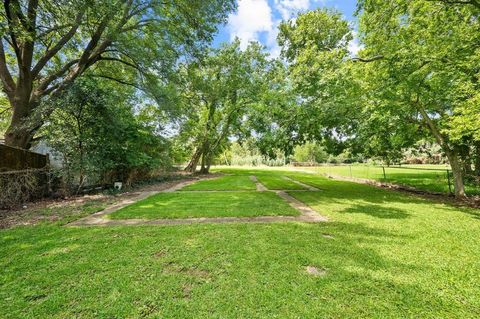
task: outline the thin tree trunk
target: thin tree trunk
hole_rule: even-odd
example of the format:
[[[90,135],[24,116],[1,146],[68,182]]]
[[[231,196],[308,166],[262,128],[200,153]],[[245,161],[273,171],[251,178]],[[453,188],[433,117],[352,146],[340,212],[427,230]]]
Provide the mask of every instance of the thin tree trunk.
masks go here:
[[[463,168],[459,160],[459,157],[455,150],[450,147],[432,119],[428,115],[424,108],[417,101],[415,105],[424,119],[426,124],[430,131],[445,153],[449,161],[451,167],[454,180],[455,192],[455,198],[464,198],[466,197],[464,185],[463,172]]]
[[[195,152],[192,158],[187,166],[186,165],[185,171],[189,172],[194,173],[196,172],[196,168],[201,157],[202,153],[202,149],[200,148],[198,148]]]
[[[480,176],[480,141],[476,142],[475,145],[474,160],[475,168],[475,174],[476,176]]]
[[[203,170],[203,174],[209,174],[209,173],[211,166],[212,162],[212,158],[211,153],[209,153],[206,158],[206,165],[204,169]]]
[[[201,167],[200,172],[202,174],[207,174],[209,173],[209,169],[210,165],[208,164],[209,160],[209,157],[208,152],[203,152],[202,157]]]
[[[467,158],[463,161],[464,171],[466,175],[473,175],[473,171],[472,167],[471,158]]]
[[[457,154],[454,153],[450,151],[449,150],[446,154],[449,161],[451,167],[454,180],[454,184],[455,196],[457,198],[462,198],[466,197],[464,185],[464,182],[462,166],[458,158]]]

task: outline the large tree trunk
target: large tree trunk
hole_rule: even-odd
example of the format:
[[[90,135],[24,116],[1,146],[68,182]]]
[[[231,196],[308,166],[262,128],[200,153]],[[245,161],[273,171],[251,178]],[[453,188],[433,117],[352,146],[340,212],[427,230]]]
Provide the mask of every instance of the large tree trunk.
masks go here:
[[[23,125],[22,124],[18,125],[12,121],[11,125],[8,128],[5,134],[5,141],[6,145],[20,148],[25,149],[29,149],[31,146],[31,142],[33,138],[34,134],[31,129],[28,128]]]
[[[121,9],[123,13],[119,20],[114,22],[114,29],[108,28],[109,21],[113,21],[111,15],[105,15],[101,21],[92,24],[93,29],[91,39],[78,42],[79,52],[78,57],[64,57],[60,50],[71,43],[78,29],[85,20],[85,11],[80,10],[70,25],[65,31],[59,31],[59,39],[52,39],[48,44],[46,49],[40,48],[36,51],[36,41],[45,43],[37,33],[47,33],[36,24],[39,5],[39,1],[17,1],[4,1],[3,7],[5,18],[2,22],[2,37],[0,41],[0,86],[8,98],[13,111],[10,125],[5,133],[5,141],[7,145],[26,149],[30,148],[33,137],[43,123],[40,121],[32,122],[31,117],[41,97],[61,92],[88,68],[101,59],[101,54],[105,52],[112,43],[113,37],[105,34],[108,29],[112,35],[125,32],[124,26],[135,16],[143,16],[143,10],[137,11],[138,7],[131,1],[126,1]],[[55,64],[59,63],[56,68],[51,67],[50,60],[57,58]],[[85,49],[81,50],[84,45],[86,41]],[[60,63],[60,59],[67,62]]]
[[[38,103],[30,101],[31,85],[27,83],[24,84],[25,88],[18,88],[16,94],[10,98],[10,102],[13,112],[11,122],[5,133],[5,141],[6,145],[27,149],[31,147],[31,143],[36,131],[35,126],[31,118],[32,111],[34,110]]]

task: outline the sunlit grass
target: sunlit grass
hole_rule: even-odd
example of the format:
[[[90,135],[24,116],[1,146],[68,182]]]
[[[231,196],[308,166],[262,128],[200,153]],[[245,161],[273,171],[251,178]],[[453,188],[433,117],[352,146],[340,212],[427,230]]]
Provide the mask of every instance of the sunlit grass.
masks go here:
[[[366,185],[330,180],[314,174],[283,171],[262,171],[275,176],[288,176],[322,189],[318,192],[290,192],[331,220],[325,223],[221,224],[205,224],[173,226],[71,227],[45,223],[36,226],[20,227],[0,231],[0,318],[309,318],[480,318],[480,214],[478,210],[457,207]],[[308,265],[324,270],[323,276],[311,276],[305,270]],[[216,198],[207,197],[215,193],[200,193],[205,204]],[[229,199],[223,198],[222,204],[229,208]]]
[[[204,190],[220,191],[225,190],[256,190],[256,184],[250,180],[249,176],[222,176],[222,177],[206,180],[200,181],[191,185],[185,187],[181,190],[193,190],[197,191]]]
[[[305,190],[305,188],[304,187],[284,178],[284,176],[271,174],[267,175],[262,174],[258,174],[257,177],[260,182],[268,189],[273,190]]]
[[[173,193],[161,193],[145,199],[124,208],[107,216],[113,219],[149,219],[172,218],[215,217],[238,217],[271,216],[279,215],[286,216],[293,216],[299,214],[286,201],[271,192],[175,192]]]
[[[411,186],[421,190],[447,193],[454,190],[452,174],[450,170],[450,189],[447,174],[448,167],[444,165],[406,165],[401,168],[393,167],[385,167],[385,174],[381,166],[359,165],[352,165],[330,166],[326,165],[312,168],[302,168],[302,169],[322,174],[326,173],[328,174],[349,177],[369,179],[403,185]],[[480,187],[466,183],[465,187],[468,194],[480,194]]]

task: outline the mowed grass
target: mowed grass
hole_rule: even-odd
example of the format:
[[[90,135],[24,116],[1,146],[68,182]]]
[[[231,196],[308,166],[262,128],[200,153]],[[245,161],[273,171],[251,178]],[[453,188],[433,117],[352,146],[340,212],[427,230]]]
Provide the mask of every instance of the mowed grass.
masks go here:
[[[450,170],[451,188],[449,188],[447,173],[448,166],[442,165],[407,165],[401,168],[391,167],[385,167],[385,176],[384,176],[382,167],[365,165],[343,165],[341,166],[323,166],[312,168],[303,168],[319,173],[324,174],[324,173],[349,177],[362,178],[403,185],[411,186],[421,190],[446,193],[450,191],[454,191],[452,174]],[[473,195],[480,194],[480,186],[472,184],[467,181],[465,187],[467,194]]]
[[[243,190],[256,190],[256,186],[254,182],[252,182],[249,176],[226,176],[205,180],[200,181],[196,183],[189,185],[181,189],[183,191],[206,191],[204,190],[213,191],[225,191],[236,190],[234,191]]]
[[[0,230],[0,317],[7,318],[345,318],[480,318],[480,214],[478,210],[456,207],[370,186],[330,180],[313,174],[275,171],[263,171],[276,176],[289,175],[305,183],[321,188],[321,192],[290,192],[331,219],[328,223],[210,224],[174,226],[64,227],[62,222]],[[304,271],[307,266],[318,267],[324,275],[314,276]]]
[[[272,190],[305,190],[305,188],[304,187],[284,178],[284,176],[280,175],[272,175],[274,174],[267,175],[263,174],[259,174],[258,173],[257,178],[267,189]]]
[[[270,192],[175,192],[171,193],[160,193],[135,203],[106,216],[112,219],[150,219],[173,218],[217,217],[240,217],[273,216],[279,215],[286,216],[294,216],[300,214],[287,203],[287,202],[274,193]]]

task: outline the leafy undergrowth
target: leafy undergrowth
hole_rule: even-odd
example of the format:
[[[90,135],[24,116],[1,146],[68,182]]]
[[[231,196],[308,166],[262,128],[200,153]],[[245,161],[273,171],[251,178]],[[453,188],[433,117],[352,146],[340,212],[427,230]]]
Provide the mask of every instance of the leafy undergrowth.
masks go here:
[[[294,216],[299,214],[296,210],[289,206],[287,202],[271,192],[175,192],[171,193],[162,193],[152,196],[121,209],[107,216],[113,219],[130,219],[134,218],[145,219],[176,218],[207,217],[243,217],[266,216],[274,216],[278,215],[287,216]]]
[[[455,207],[365,185],[334,181],[311,175],[290,172],[291,177],[323,189],[318,192],[291,192],[292,196],[298,197],[331,219],[326,223],[220,224],[204,224],[175,226],[67,227],[46,223],[35,226],[24,226],[0,231],[0,316],[6,318],[290,318],[480,318],[480,223],[479,210]],[[284,176],[288,172],[268,172]]]

